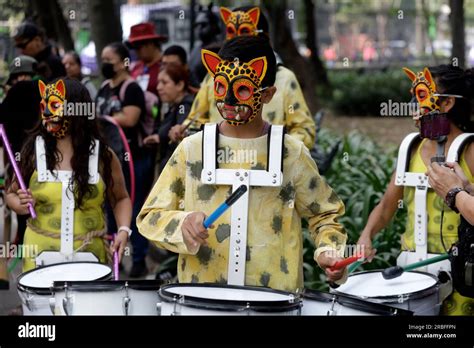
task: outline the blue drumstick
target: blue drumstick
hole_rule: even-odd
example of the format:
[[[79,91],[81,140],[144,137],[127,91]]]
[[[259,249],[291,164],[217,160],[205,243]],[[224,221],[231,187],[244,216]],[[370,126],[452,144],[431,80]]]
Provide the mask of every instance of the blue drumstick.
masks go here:
[[[242,185],[228,197],[225,202],[220,205],[210,216],[206,218],[203,224],[206,229],[208,228],[234,203],[247,191],[247,186],[243,185]]]

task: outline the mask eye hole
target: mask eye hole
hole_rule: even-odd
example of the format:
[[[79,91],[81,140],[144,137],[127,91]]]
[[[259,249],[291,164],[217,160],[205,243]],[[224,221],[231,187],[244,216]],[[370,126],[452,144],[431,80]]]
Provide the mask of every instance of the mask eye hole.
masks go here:
[[[232,37],[235,36],[236,32],[234,28],[232,26],[228,26],[226,29],[227,35],[228,37]]]
[[[250,30],[247,28],[242,28],[240,31],[240,35],[248,35],[250,34]]]
[[[214,88],[215,94],[216,96],[221,97],[225,95],[226,93],[226,87],[221,81],[217,80],[216,80],[214,84]]]
[[[235,93],[238,98],[239,99],[245,101],[249,99],[253,96],[253,88],[250,87],[244,84],[240,84],[242,85],[238,85],[235,90],[236,93]]]
[[[418,90],[417,93],[417,98],[421,101],[425,100],[427,96],[427,92],[424,90]]]

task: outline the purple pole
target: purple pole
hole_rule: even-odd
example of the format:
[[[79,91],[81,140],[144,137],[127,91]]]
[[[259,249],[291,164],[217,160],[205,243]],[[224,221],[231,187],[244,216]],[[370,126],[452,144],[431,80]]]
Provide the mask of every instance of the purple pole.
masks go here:
[[[3,124],[0,124],[0,136],[2,139],[5,148],[6,148],[9,159],[11,164],[12,164],[13,168],[21,189],[25,191],[26,193],[27,189],[27,188],[24,182],[14,156],[5,130]],[[30,214],[33,219],[36,219],[36,213],[31,203],[28,203],[28,207]]]

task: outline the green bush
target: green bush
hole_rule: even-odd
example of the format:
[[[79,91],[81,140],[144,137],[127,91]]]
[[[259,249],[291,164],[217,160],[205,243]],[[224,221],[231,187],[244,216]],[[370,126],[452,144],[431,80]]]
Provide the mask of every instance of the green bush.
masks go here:
[[[329,101],[325,104],[338,114],[363,116],[366,115],[380,115],[381,103],[387,102],[391,99],[394,102],[407,102],[411,99],[409,91],[411,84],[409,79],[401,69],[384,71],[367,71],[360,73],[353,70],[341,70],[329,72],[329,77],[332,87],[332,94]]]
[[[359,133],[353,132],[342,138],[323,128],[318,135],[318,142],[323,150],[326,151],[339,140],[342,140],[342,145],[325,177],[330,186],[335,190],[344,203],[346,211],[344,216],[340,220],[348,234],[348,244],[355,244],[368,219],[369,214],[382,197],[389,182],[396,165],[397,148],[383,149],[369,138]],[[396,216],[388,226],[377,235],[376,239],[379,244],[377,253],[372,263],[363,265],[358,269],[376,269],[385,268],[396,263],[396,258],[400,249],[400,235],[404,230],[406,213],[405,209],[398,209]],[[304,233],[304,263],[305,287],[321,290],[327,290],[326,279],[324,274],[313,259],[314,251],[314,245],[305,228]]]

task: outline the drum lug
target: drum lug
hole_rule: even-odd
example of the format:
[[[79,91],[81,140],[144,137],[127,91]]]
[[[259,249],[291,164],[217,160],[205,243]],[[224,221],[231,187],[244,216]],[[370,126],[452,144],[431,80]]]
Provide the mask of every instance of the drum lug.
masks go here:
[[[24,295],[21,296],[22,303],[27,307],[30,312],[34,311],[33,310],[33,307],[31,301],[32,297],[33,297],[29,291],[27,290]]]
[[[125,297],[123,297],[122,302],[122,306],[123,312],[125,316],[128,316],[131,298],[128,296],[128,282],[126,282],[125,285]]]
[[[69,296],[68,291],[68,286],[66,282],[64,285],[65,292],[65,296],[62,300],[62,303],[63,309],[66,315],[68,316],[72,315],[73,304],[72,301],[72,296]]]
[[[55,315],[56,313],[55,314],[56,305],[56,301],[54,297],[53,297],[49,299],[49,306],[52,314]]]
[[[159,301],[156,305],[157,315],[161,316],[162,307],[162,303],[160,302]]]
[[[331,308],[328,310],[327,314],[328,316],[332,316],[337,315],[337,311],[334,308],[336,300],[336,296],[334,295],[332,299]]]
[[[251,303],[247,302],[245,310],[246,310],[248,316],[250,316],[250,304]]]
[[[174,296],[173,301],[174,302],[173,311],[171,314],[172,316],[181,315],[180,308],[179,306],[178,308],[178,304],[180,304],[184,303],[184,299],[185,299],[184,295],[180,295],[179,298],[176,296]]]

